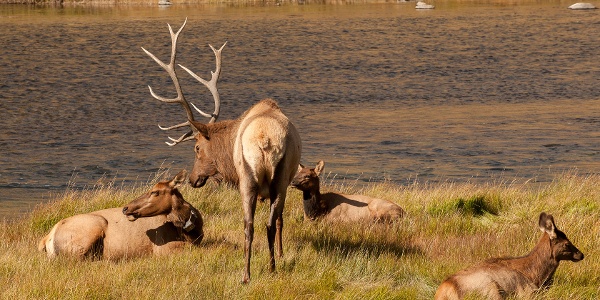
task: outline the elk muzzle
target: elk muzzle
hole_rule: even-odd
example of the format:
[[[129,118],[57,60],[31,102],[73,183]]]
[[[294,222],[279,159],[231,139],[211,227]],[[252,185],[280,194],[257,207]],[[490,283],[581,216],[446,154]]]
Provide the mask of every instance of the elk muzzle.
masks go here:
[[[295,178],[294,178],[290,184],[291,187],[295,188],[300,189],[301,183],[300,181]]]
[[[205,185],[207,181],[208,177],[209,176],[190,176],[189,178],[189,182],[192,187],[195,188],[199,188]]]
[[[577,249],[574,250],[576,250],[573,254],[571,261],[576,262],[580,261],[584,259],[584,254]]]
[[[138,219],[139,218],[138,213],[134,211],[130,211],[130,209],[127,205],[126,207],[124,207],[122,211],[125,216],[126,216],[129,221],[134,221]]]

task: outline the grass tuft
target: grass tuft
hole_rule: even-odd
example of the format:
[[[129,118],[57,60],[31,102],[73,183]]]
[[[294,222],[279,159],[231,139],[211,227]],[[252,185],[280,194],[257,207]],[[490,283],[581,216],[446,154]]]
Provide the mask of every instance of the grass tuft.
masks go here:
[[[498,215],[500,210],[500,200],[496,197],[485,195],[476,195],[466,198],[461,197],[433,206],[429,209],[429,213],[436,216],[449,215],[447,214],[458,213],[465,216],[469,216],[480,217],[486,214]]]

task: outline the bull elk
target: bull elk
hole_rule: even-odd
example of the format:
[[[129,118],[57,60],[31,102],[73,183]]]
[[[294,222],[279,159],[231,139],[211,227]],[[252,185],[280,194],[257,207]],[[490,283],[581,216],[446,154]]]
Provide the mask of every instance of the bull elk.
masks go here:
[[[320,183],[319,176],[322,172],[324,167],[324,161],[319,161],[315,168],[309,168],[299,164],[296,176],[290,184],[303,192],[303,201],[305,217],[312,220],[319,218],[331,221],[344,221],[351,222],[364,220],[381,221],[393,221],[405,215],[405,211],[398,205],[387,200],[369,197],[362,195],[350,195],[335,193],[320,193]]]
[[[270,213],[267,225],[267,235],[270,254],[270,272],[275,270],[274,244],[276,239],[279,258],[283,255],[282,249],[281,232],[283,225],[282,216],[286,197],[287,187],[294,176],[301,154],[301,142],[299,134],[294,126],[282,112],[275,101],[271,99],[262,100],[249,109],[237,119],[216,122],[220,109],[220,101],[217,85],[221,69],[221,52],[225,44],[217,50],[210,44],[216,58],[216,68],[210,81],[204,80],[184,66],[179,66],[208,88],[214,98],[215,108],[212,114],[205,113],[186,100],[182,91],[174,68],[176,53],[176,45],[179,34],[186,25],[187,19],[176,34],[168,24],[172,42],[170,63],[166,64],[146,50],[141,48],[169,74],[175,86],[177,97],[172,99],[157,96],[149,86],[150,92],[154,98],[167,103],[179,103],[185,110],[187,117],[186,122],[166,128],[159,126],[163,131],[189,126],[190,130],[177,139],[171,138],[167,144],[172,146],[188,140],[195,139],[195,161],[189,180],[193,188],[200,188],[211,178],[217,181],[231,184],[238,187],[241,195],[244,214],[245,243],[244,247],[245,265],[242,282],[247,283],[250,279],[250,265],[252,245],[254,233],[254,216],[258,197],[270,200]],[[195,121],[191,105],[203,116],[211,118],[207,124]]]
[[[59,221],[39,243],[38,250],[45,252],[50,259],[60,255],[70,256],[79,259],[100,259],[115,260],[138,257],[146,255],[165,255],[181,250],[188,242],[196,246],[203,240],[203,223],[201,213],[185,200],[177,188],[186,181],[186,174],[183,170],[171,180],[157,183],[149,192],[143,194],[124,208],[111,208],[73,216]],[[159,209],[147,210],[143,203],[160,203]],[[147,217],[136,221],[140,217]]]
[[[569,240],[565,234],[556,228],[552,214],[541,213],[539,220],[539,227],[543,234],[542,238],[527,256],[512,258],[494,258],[472,267],[462,270],[446,279],[439,287],[435,295],[435,300],[450,299],[462,299],[468,295],[477,295],[492,299],[503,299],[509,296],[517,296],[521,298],[531,294],[539,289],[549,287],[552,282],[554,274],[561,260],[570,260],[574,262],[582,260],[585,256]]]

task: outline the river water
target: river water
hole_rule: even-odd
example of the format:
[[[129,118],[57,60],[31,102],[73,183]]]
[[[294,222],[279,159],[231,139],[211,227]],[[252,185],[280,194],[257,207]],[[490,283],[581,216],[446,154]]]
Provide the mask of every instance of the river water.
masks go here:
[[[388,180],[401,184],[417,179],[430,182],[457,181],[533,180],[547,183],[566,171],[576,169],[579,174],[600,173],[600,11],[568,11],[569,1],[439,1],[434,10],[414,10],[414,2],[331,5],[276,5],[230,6],[224,5],[114,8],[104,7],[41,8],[0,5],[0,218],[17,215],[65,190],[69,184],[76,189],[111,180],[127,185],[149,180],[160,168],[190,169],[193,161],[192,142],[169,147],[164,143],[168,136],[156,124],[171,125],[184,121],[185,115],[179,105],[161,103],[150,96],[147,86],[151,85],[159,95],[174,96],[174,89],[166,73],[141,50],[142,46],[167,61],[170,52],[169,23],[177,29],[187,16],[189,22],[180,37],[177,61],[208,79],[215,62],[208,44],[218,46],[227,41],[223,54],[223,69],[219,86],[222,102],[221,119],[233,119],[261,98],[274,97],[299,129],[303,140],[303,163],[313,165],[322,158],[330,178],[362,182]],[[204,110],[212,111],[212,100],[205,88],[180,71],[183,89],[189,99]]]

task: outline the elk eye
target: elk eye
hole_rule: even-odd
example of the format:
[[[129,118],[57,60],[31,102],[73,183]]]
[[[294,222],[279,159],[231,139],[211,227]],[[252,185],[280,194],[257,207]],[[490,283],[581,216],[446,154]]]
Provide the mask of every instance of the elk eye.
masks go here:
[[[153,191],[152,190],[151,195],[156,196],[160,195],[159,194],[159,192],[157,191]]]
[[[200,147],[197,145],[195,148],[196,152],[199,152],[200,151]]]

